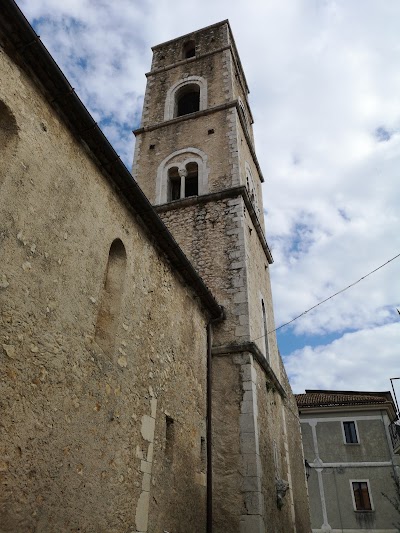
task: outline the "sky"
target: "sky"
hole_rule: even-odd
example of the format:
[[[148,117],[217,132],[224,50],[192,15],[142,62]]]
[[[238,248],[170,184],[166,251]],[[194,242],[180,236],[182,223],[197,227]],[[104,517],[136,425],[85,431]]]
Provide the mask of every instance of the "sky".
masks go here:
[[[400,257],[285,327],[279,327],[400,254],[400,3],[396,0],[247,0],[173,0],[62,0],[18,0],[18,4],[129,169],[132,165],[134,138],[131,131],[139,126],[146,81],[145,74],[151,67],[151,46],[225,19],[229,19],[250,89],[249,99],[254,119],[256,150],[265,179],[263,190],[267,239],[274,257],[271,274],[278,342],[293,389],[380,390],[390,390],[390,378],[400,377],[400,300]],[[394,382],[400,399],[400,379]]]

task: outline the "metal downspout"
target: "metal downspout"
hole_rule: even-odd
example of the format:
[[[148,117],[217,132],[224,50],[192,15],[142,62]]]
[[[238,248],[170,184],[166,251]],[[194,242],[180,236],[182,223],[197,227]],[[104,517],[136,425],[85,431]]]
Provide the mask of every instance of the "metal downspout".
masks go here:
[[[213,496],[212,485],[213,481],[212,468],[212,354],[213,332],[213,325],[225,319],[225,313],[223,307],[221,307],[221,315],[218,317],[209,321],[207,325],[207,376],[206,380],[207,392],[206,409],[207,413],[206,417],[207,459],[207,488],[206,511],[206,533],[212,533],[212,522],[213,518],[212,513]]]

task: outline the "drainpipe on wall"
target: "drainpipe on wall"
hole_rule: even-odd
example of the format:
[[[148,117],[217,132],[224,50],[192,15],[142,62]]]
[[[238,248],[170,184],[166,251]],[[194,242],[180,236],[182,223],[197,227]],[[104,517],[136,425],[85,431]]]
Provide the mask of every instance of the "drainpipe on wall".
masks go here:
[[[206,389],[207,403],[206,407],[207,413],[206,417],[207,459],[207,489],[206,512],[206,533],[212,533],[212,505],[213,501],[212,484],[213,480],[212,473],[212,354],[213,332],[213,325],[220,322],[225,319],[225,312],[223,307],[221,305],[221,312],[220,316],[209,321],[207,325],[207,378]]]

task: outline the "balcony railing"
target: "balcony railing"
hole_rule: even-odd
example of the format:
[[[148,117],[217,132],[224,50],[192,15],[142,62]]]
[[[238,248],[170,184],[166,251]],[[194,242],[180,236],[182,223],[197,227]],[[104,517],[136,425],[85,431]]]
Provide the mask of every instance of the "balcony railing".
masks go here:
[[[389,427],[389,431],[391,438],[394,451],[396,454],[400,454],[400,422],[398,419],[397,421],[390,424]]]

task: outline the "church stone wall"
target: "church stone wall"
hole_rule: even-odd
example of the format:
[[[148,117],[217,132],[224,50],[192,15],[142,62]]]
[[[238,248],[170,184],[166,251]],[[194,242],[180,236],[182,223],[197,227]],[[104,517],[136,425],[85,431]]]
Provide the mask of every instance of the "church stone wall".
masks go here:
[[[213,357],[212,366],[213,378],[212,396],[213,404],[212,408],[213,444],[213,533],[240,532],[240,517],[245,512],[242,495],[243,469],[242,457],[240,451],[240,405],[243,394],[239,365],[235,364],[233,357]]]
[[[178,209],[159,209],[159,214],[185,253],[225,310],[227,319],[216,327],[214,342],[217,345],[248,340],[248,325],[247,321],[248,307],[246,289],[246,276],[245,263],[241,259],[244,254],[242,233],[243,201],[241,197],[223,199],[206,203],[196,203],[186,207],[181,203]]]
[[[1,446],[0,473],[2,488],[0,499],[0,529],[1,533],[55,532],[79,532],[106,533],[171,531],[181,533],[205,531],[205,472],[204,457],[205,433],[206,319],[189,288],[185,288],[176,274],[152,245],[149,238],[99,170],[22,71],[0,53],[0,98],[14,115],[19,139],[9,156],[9,170],[1,182],[0,239],[1,259],[0,276]],[[95,340],[100,307],[106,290],[122,292],[114,343],[104,352]],[[122,241],[127,256],[123,282],[104,287],[110,247],[115,239]]]

